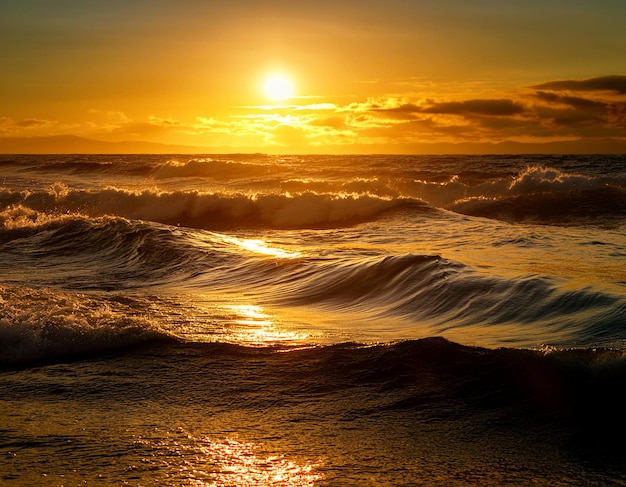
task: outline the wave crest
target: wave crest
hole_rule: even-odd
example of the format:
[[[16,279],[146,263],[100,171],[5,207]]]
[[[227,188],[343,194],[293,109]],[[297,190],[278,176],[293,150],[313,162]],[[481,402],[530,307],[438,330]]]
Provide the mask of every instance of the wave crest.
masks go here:
[[[537,166],[531,166],[510,180],[502,179],[485,182],[466,190],[464,197],[452,202],[447,208],[454,211],[468,215],[515,221],[528,220],[554,224],[569,223],[595,223],[610,224],[626,215],[626,181],[614,178],[593,177],[579,174],[566,173],[556,169]]]
[[[451,210],[464,214],[510,221],[527,221],[554,224],[567,224],[571,223],[612,226],[621,222],[626,215],[626,189],[608,186],[601,189],[594,189],[578,191],[548,192],[535,192],[499,198],[488,198],[484,197],[470,198],[456,203],[450,206]]]
[[[220,180],[221,179],[257,177],[281,172],[280,166],[275,165],[240,162],[229,160],[207,158],[203,159],[193,159],[183,162],[176,160],[171,160],[153,170],[151,176],[157,179],[195,177],[206,177]]]
[[[425,209],[426,205],[417,200],[409,198],[387,198],[366,194],[334,194],[309,192],[294,194],[243,194],[205,193],[197,191],[174,191],[170,192],[155,190],[133,191],[111,188],[91,191],[71,189],[59,182],[45,191],[25,191],[17,192],[3,191],[0,195],[0,204],[5,206],[2,220],[6,224],[26,224],[28,219],[41,218],[32,211],[57,215],[72,213],[95,217],[107,215],[116,215],[124,218],[145,220],[168,224],[218,230],[242,227],[298,228],[319,228],[349,225],[375,219],[387,211],[408,206]]]

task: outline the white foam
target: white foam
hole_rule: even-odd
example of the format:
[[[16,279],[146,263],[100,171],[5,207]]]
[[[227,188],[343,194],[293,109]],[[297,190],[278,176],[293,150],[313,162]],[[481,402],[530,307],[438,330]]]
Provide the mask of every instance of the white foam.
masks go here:
[[[0,287],[0,364],[19,364],[86,355],[111,349],[117,349],[150,340],[164,337],[146,318],[134,315],[128,308],[120,303],[109,302],[82,294],[65,293],[48,290],[8,287]]]

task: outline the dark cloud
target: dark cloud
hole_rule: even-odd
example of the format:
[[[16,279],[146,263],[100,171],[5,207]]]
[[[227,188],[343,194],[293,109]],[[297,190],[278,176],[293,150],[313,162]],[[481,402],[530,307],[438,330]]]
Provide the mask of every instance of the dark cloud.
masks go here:
[[[622,126],[626,125],[626,103],[616,103],[614,104],[609,104],[608,109],[609,119],[618,125],[622,125]]]
[[[525,111],[523,106],[508,99],[475,99],[458,102],[448,102],[434,103],[429,107],[419,110],[423,113],[459,115],[475,115],[498,116],[509,116],[519,114]]]
[[[626,94],[626,76],[615,75],[579,80],[562,80],[549,82],[534,86],[532,88],[543,90],[552,90],[559,91],[563,90],[578,91],[612,91],[619,94]]]
[[[607,105],[606,103],[598,101],[580,97],[561,95],[553,92],[537,91],[536,96],[542,100],[548,102],[565,104],[577,109],[606,109]]]
[[[519,133],[521,129],[526,129],[530,123],[533,123],[533,120],[529,118],[524,118],[520,119],[516,118],[500,117],[481,117],[476,119],[479,126],[483,128],[500,132],[507,131],[515,131],[511,134]]]
[[[578,110],[570,108],[560,109],[545,107],[539,107],[536,112],[542,120],[548,120],[555,124],[562,126],[572,126],[591,123],[596,124],[602,124],[606,122],[606,113],[604,112],[583,110]]]
[[[570,127],[576,125],[593,123],[609,127],[624,125],[626,121],[626,103],[605,101],[565,95],[559,93],[544,91],[538,91],[535,96],[547,104],[535,106],[534,110],[541,120],[549,120],[554,124]]]
[[[415,113],[420,111],[420,109],[417,105],[413,104],[404,104],[397,107],[391,108],[374,108],[373,111],[383,111],[387,113],[401,113],[410,114]]]
[[[377,107],[370,110],[376,113],[376,116],[384,116],[385,118],[397,120],[412,120],[416,119],[416,114],[422,111],[417,105],[413,104],[404,104],[399,106],[391,108],[383,107]]]

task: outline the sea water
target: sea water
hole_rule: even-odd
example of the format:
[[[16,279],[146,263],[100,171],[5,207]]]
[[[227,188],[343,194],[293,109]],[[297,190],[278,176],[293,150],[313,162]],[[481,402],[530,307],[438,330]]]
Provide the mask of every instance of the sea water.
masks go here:
[[[226,486],[497,485],[626,485],[626,450],[621,441],[626,429],[621,390],[626,376],[626,156],[276,156],[247,154],[220,156],[127,155],[0,156],[0,484],[5,485],[213,485]]]

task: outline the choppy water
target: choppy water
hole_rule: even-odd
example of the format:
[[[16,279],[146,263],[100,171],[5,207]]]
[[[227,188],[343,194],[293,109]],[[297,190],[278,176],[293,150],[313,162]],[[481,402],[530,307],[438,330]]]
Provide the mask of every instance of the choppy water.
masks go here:
[[[626,449],[616,440],[626,432],[620,389],[626,376],[626,156],[296,156],[232,155],[194,158],[166,156],[1,156],[0,170],[0,480],[8,485],[333,485],[465,485],[471,483],[529,485],[626,484]]]

